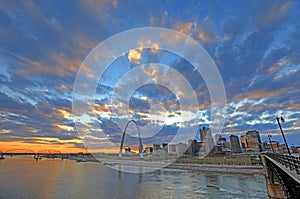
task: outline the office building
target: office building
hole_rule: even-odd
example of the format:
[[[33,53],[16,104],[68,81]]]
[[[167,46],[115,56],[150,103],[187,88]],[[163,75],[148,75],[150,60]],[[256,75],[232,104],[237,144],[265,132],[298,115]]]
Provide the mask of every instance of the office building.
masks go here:
[[[154,143],[153,146],[153,153],[168,153],[168,143]]]
[[[240,137],[240,139],[242,147],[243,150],[246,151],[247,147],[248,149],[247,136],[243,135]]]
[[[236,153],[241,153],[242,151],[240,145],[238,136],[234,135],[232,135],[230,136],[231,152]]]
[[[262,146],[261,139],[259,133],[260,132],[254,131],[249,131],[245,134],[247,135],[240,136],[242,137],[240,138],[243,150],[246,151],[261,152],[263,148]]]
[[[200,129],[200,142],[204,142],[206,137],[206,136],[210,134],[211,136],[211,129],[209,128],[204,127]]]
[[[181,155],[185,153],[188,148],[188,144],[183,143],[180,143],[176,144],[169,144],[168,147],[168,153],[173,154]]]
[[[261,152],[262,150],[262,144],[259,132],[255,130],[253,131],[248,131],[245,135],[249,137],[248,144],[250,149],[251,148],[255,150],[256,151],[257,151]]]

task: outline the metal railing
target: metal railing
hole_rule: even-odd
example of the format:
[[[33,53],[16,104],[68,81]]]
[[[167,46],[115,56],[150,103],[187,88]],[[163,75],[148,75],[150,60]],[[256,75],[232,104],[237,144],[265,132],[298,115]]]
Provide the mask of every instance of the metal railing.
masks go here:
[[[295,170],[298,176],[299,174],[300,176],[300,157],[298,157],[291,155],[285,155],[270,153],[266,153],[265,155],[273,159],[278,162],[282,165],[291,170]]]

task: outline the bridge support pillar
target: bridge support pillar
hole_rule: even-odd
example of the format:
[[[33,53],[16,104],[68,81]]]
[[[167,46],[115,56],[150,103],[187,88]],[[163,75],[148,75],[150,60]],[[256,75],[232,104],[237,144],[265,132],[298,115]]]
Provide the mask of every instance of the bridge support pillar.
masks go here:
[[[282,191],[282,189],[279,183],[276,183],[278,182],[272,184],[268,182],[268,179],[267,181],[267,189],[268,195],[270,198],[277,199],[281,199],[285,198],[285,196]]]
[[[277,199],[281,199],[285,198],[285,196],[284,192],[283,192],[280,184],[277,179],[277,177],[273,168],[269,168],[273,166],[272,165],[267,163],[267,162],[264,156],[261,156],[262,161],[265,169],[266,179],[266,183],[268,195],[270,198]]]

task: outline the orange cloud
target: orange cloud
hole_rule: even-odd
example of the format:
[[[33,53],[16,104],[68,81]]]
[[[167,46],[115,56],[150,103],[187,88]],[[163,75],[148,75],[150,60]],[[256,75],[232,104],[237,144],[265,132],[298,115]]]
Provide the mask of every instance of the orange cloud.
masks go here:
[[[258,99],[270,97],[278,96],[282,94],[287,92],[291,88],[283,88],[278,90],[272,91],[258,90],[250,92],[239,94],[234,97],[230,100],[227,100],[231,102],[236,101],[247,98],[248,99]]]
[[[5,152],[9,150],[18,149],[33,150],[31,151],[37,152],[41,150],[57,150],[61,152],[62,153],[76,153],[85,151],[85,149],[76,147],[72,144],[67,143],[63,144],[53,144],[29,143],[25,143],[21,141],[11,141],[9,142],[0,142],[1,148],[2,151]]]
[[[72,90],[71,86],[63,84],[62,84],[57,87],[57,88],[61,90]]]
[[[103,113],[110,114],[111,114],[110,111],[111,108],[107,105],[101,106],[103,105],[95,104],[95,107],[93,111],[92,112],[93,115],[99,115]]]
[[[275,1],[271,6],[262,13],[259,19],[262,26],[266,26],[270,24],[284,16],[289,10],[289,8],[291,8],[293,3],[290,1]]]
[[[69,118],[72,117],[72,114],[68,111],[64,109],[59,108],[58,110],[57,108],[58,113],[65,118]]]
[[[200,31],[198,35],[198,39],[201,41],[205,43],[208,43],[212,41],[214,39],[209,34],[203,31]]]
[[[286,61],[281,61],[277,62],[275,65],[271,66],[268,70],[268,73],[271,74],[275,73],[281,69],[286,63]]]
[[[74,128],[70,126],[65,125],[56,123],[52,124],[62,130],[67,131],[74,131]]]
[[[179,32],[184,34],[189,35],[194,24],[197,24],[195,23],[190,22],[188,23],[182,23],[178,24],[175,26],[175,30]]]
[[[25,75],[36,74],[54,74],[60,76],[72,76],[78,69],[81,64],[81,60],[76,60],[70,59],[63,55],[59,54],[52,54],[54,55],[50,56],[51,60],[56,64],[51,65],[30,59],[21,56],[15,55],[12,56],[16,58],[17,58],[21,65],[25,63],[27,67],[25,68],[17,68],[16,71],[17,73]]]
[[[109,19],[110,19],[111,16],[109,10],[105,8],[109,7],[113,8],[117,8],[118,4],[118,1],[116,0],[84,0],[86,1],[82,1],[83,5],[83,7],[89,11],[87,12],[94,12],[93,14],[97,16],[101,21],[105,21]]]
[[[159,52],[160,48],[160,47],[158,43],[153,43],[152,46],[151,51],[156,54]]]
[[[148,40],[144,41],[139,42],[137,49],[131,49],[128,54],[128,59],[133,63],[139,64],[141,59],[142,59],[142,52],[145,47],[149,48],[150,46],[151,52],[156,54],[160,51],[160,47],[158,43],[153,43],[152,41]]]
[[[138,50],[130,50],[128,56],[129,61],[133,63],[139,64],[142,57],[141,54],[141,50],[137,49]]]

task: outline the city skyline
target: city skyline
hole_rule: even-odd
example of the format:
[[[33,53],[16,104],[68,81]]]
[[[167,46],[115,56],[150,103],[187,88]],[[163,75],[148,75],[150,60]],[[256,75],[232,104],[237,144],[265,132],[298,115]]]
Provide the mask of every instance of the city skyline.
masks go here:
[[[57,149],[63,152],[81,152],[85,147],[77,132],[72,114],[72,91],[77,72],[83,60],[97,44],[116,34],[133,28],[152,27],[161,27],[171,29],[187,35],[202,45],[216,64],[224,83],[227,101],[224,128],[222,132],[214,132],[225,136],[236,135],[240,136],[250,130],[259,130],[262,142],[268,141],[267,135],[272,135],[272,140],[284,143],[275,117],[284,117],[285,122],[281,124],[289,145],[300,146],[300,88],[300,65],[299,52],[300,46],[299,1],[277,1],[251,2],[235,1],[227,2],[212,1],[166,2],[154,1],[148,2],[126,1],[76,1],[54,2],[24,1],[16,3],[3,0],[0,4],[0,126],[0,150],[23,148],[38,150],[47,149]],[[95,99],[95,111],[85,117],[87,130],[91,123],[97,123],[100,129],[90,129],[91,134],[103,130],[108,137],[92,137],[96,144],[109,142],[119,143],[123,127],[114,126],[111,121],[120,120],[126,122],[132,119],[138,120],[145,143],[173,140],[179,127],[188,132],[192,126],[209,126],[212,105],[207,87],[201,76],[194,74],[192,65],[185,60],[169,52],[159,51],[159,44],[153,44],[153,49],[133,49],[115,60],[98,83]],[[176,95],[168,88],[156,85],[146,85],[137,89],[130,100],[131,118],[122,113],[122,104],[113,104],[119,114],[111,115],[108,99],[122,75],[144,63],[159,63],[167,65],[178,71],[188,80],[195,92],[200,107],[190,107],[179,115],[180,104]],[[147,135],[147,130],[151,125],[158,129],[155,138]],[[105,152],[119,148],[113,146],[109,148],[102,147]],[[155,69],[142,70],[146,76]],[[181,114],[187,116],[180,120]],[[193,120],[198,118],[198,124]],[[130,142],[130,135],[126,140]],[[197,109],[196,114],[192,110]]]

